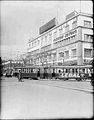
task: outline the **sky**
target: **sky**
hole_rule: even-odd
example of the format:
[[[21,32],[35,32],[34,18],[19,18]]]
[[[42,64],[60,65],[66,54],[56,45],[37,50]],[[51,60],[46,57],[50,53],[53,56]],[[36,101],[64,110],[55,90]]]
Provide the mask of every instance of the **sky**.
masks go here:
[[[91,0],[85,0],[83,1],[44,1],[0,1],[1,11],[1,50],[1,57],[4,58],[8,58],[6,59],[12,58],[12,59],[16,58],[22,54],[27,52],[28,44],[28,40],[32,38],[36,38],[39,34],[39,27],[46,23],[55,17],[59,18],[58,19],[58,22],[61,23],[65,21],[65,16],[71,12],[73,12],[75,9],[78,13],[81,9],[81,12],[89,13],[92,14],[93,12],[93,4]]]

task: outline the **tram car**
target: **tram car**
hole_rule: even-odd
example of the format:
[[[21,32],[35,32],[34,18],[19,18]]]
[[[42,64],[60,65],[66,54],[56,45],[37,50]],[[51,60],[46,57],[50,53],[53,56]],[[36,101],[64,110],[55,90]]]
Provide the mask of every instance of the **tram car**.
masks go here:
[[[39,69],[39,67],[35,66],[27,66],[25,67],[15,67],[14,70],[14,75],[15,77],[19,77],[19,70],[21,73],[21,78],[23,79],[24,78],[29,79],[27,78],[38,79],[37,73]]]
[[[8,68],[5,73],[5,76],[8,77],[12,77],[13,75],[13,69],[12,68]]]
[[[55,78],[53,79],[65,80],[76,79],[74,80],[80,81],[90,79],[92,78],[93,68],[91,65],[86,65],[84,66],[49,66],[51,67],[45,66],[31,66],[21,67],[17,67],[16,66],[15,71],[19,71],[19,70],[21,71],[21,75],[22,79],[25,78],[30,78],[38,80],[39,79],[51,79]],[[20,72],[16,73],[19,74],[19,73]],[[16,76],[18,76],[17,74]]]

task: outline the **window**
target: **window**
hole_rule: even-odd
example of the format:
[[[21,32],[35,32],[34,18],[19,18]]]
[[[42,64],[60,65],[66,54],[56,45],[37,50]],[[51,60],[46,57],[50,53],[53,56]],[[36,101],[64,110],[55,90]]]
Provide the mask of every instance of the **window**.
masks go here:
[[[47,36],[45,36],[45,44],[47,44]]]
[[[75,34],[73,37],[73,42],[75,39]]]
[[[59,60],[62,60],[64,56],[64,54],[65,53],[61,52],[59,54]]]
[[[32,41],[32,46],[33,48],[34,44]]]
[[[55,31],[54,34],[53,38],[54,37],[55,40],[57,37],[57,31]]]
[[[51,62],[51,54],[49,54],[48,57],[48,62]]]
[[[37,39],[35,42],[35,46],[37,46]]]
[[[62,26],[59,30],[59,37],[60,35],[61,37],[63,30]]]
[[[84,34],[84,41],[92,42],[93,40],[93,35]]]
[[[68,39],[68,43],[70,43],[70,36]]]
[[[65,59],[69,59],[69,51],[65,51]]]
[[[56,53],[53,53],[53,60],[56,61]]]
[[[69,30],[69,25],[67,23],[65,27],[65,32],[68,32]]]
[[[92,49],[90,49],[84,48],[84,57],[91,58],[92,56]]]
[[[72,49],[72,57],[71,55],[72,58],[76,57],[76,49]]]
[[[41,47],[43,44],[43,38],[41,38]]]
[[[77,21],[76,21],[72,23],[72,29],[73,29],[77,27]]]
[[[91,28],[91,21],[84,21],[84,26],[87,27]]]
[[[31,46],[30,42],[29,44],[29,48]]]
[[[49,36],[49,41],[51,44],[52,38],[52,33],[50,33]]]
[[[40,42],[38,39],[38,44],[39,46]]]
[[[75,29],[73,28],[77,27],[77,18],[74,18],[73,21],[72,25],[72,29]]]

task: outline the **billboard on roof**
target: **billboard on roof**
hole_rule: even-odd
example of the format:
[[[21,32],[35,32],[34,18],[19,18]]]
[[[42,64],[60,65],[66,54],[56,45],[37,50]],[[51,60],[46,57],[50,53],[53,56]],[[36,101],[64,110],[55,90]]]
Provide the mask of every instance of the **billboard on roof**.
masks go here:
[[[39,34],[41,34],[47,31],[55,26],[56,26],[56,18],[54,18],[39,28]]]
[[[77,12],[75,11],[72,12],[66,16],[66,20],[67,20],[75,16],[76,14],[77,16]]]

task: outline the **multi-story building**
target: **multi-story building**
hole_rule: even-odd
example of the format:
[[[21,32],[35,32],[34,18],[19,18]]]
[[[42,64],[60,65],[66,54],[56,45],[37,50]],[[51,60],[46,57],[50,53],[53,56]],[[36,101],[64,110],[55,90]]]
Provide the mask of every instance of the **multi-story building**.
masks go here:
[[[93,18],[91,14],[81,13],[81,12],[79,13],[75,11],[73,11],[73,12],[67,15],[65,21],[61,24],[53,24],[52,21],[48,23],[40,28],[40,32],[39,36],[32,40],[29,40],[28,44],[29,46],[28,50],[29,58],[29,62],[34,65],[45,65],[43,64],[50,65],[76,65],[91,64],[93,57],[93,43],[92,45],[93,39]],[[51,23],[53,25],[48,25]],[[47,30],[46,28],[47,26]],[[55,23],[55,20],[54,21]],[[49,26],[51,27],[48,27]]]

